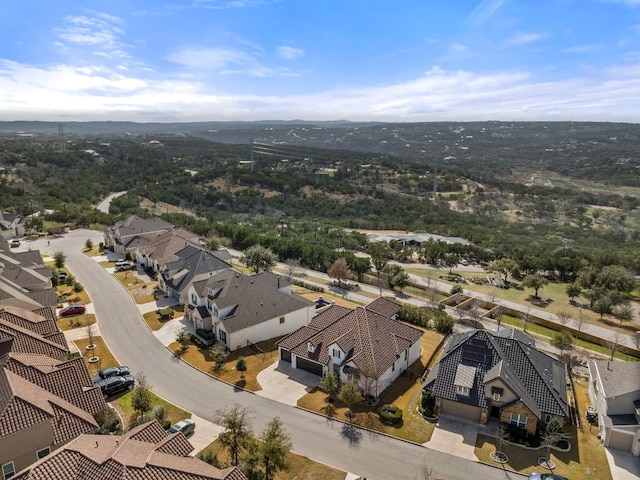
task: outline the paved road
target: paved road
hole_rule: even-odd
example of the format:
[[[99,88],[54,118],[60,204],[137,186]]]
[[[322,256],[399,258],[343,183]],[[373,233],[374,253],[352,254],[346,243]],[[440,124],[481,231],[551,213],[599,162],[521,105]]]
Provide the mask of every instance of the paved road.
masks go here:
[[[279,416],[291,437],[296,452],[345,471],[356,473],[372,480],[405,479],[418,479],[423,464],[432,466],[440,478],[451,480],[465,480],[472,478],[495,480],[522,478],[520,475],[434,451],[396,439],[365,431],[246,392],[234,388],[205,375],[179,360],[157,341],[142,320],[133,299],[117,281],[93,260],[79,251],[88,237],[96,243],[101,240],[100,232],[79,230],[53,240],[50,247],[36,243],[31,247],[51,252],[62,249],[67,256],[67,265],[71,271],[84,285],[94,304],[103,337],[116,358],[136,371],[143,371],[157,394],[207,420],[213,420],[215,409],[238,402],[254,410],[254,429],[259,432],[273,416]]]
[[[109,213],[109,208],[112,200],[127,193],[127,191],[120,191],[122,192],[117,192],[110,195],[103,200],[96,208],[100,211],[105,213]]]

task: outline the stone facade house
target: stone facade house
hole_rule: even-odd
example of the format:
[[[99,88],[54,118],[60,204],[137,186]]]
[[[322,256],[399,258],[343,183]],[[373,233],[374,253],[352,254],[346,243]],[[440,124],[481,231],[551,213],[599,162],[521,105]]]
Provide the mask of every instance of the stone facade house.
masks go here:
[[[518,330],[504,329],[494,335],[481,329],[452,335],[445,344],[441,359],[428,374],[423,390],[435,396],[437,412],[470,419],[485,424],[491,416],[499,418],[501,422],[511,424],[524,429],[531,434],[535,433],[538,426],[549,421],[551,417],[565,418],[569,416],[566,383],[567,376],[565,364],[536,349],[532,338]]]
[[[310,323],[292,333],[278,342],[279,358],[281,362],[289,362],[293,368],[302,369],[323,376],[328,372],[334,372],[342,384],[353,379],[365,394],[376,398],[403,372],[420,357],[421,351],[420,339],[422,335],[422,331],[398,321],[396,316],[401,307],[389,299],[379,298],[366,306],[351,309],[335,305],[326,307],[312,319]]]
[[[600,432],[600,436],[605,446],[630,452],[636,456],[640,456],[640,363],[632,362],[597,360],[592,359],[588,361],[589,381],[588,392],[590,400],[596,410]]]

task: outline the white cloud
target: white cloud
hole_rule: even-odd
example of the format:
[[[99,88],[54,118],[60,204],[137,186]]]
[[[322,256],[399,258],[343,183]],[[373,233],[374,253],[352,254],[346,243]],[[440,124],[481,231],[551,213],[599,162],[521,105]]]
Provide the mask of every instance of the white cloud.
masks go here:
[[[279,46],[276,50],[276,54],[280,57],[289,60],[294,60],[304,55],[304,50],[298,48],[287,46]]]
[[[477,25],[481,25],[491,18],[495,12],[499,10],[505,2],[507,0],[483,0],[474,10],[468,19],[469,23]]]
[[[547,34],[537,33],[519,33],[509,38],[507,42],[510,44],[517,45],[533,43],[547,38],[548,36]]]
[[[63,65],[40,67],[5,61],[0,63],[0,119],[85,120],[181,121],[212,120],[290,119],[331,120],[342,118],[353,120],[416,121],[455,120],[575,120],[640,122],[640,66],[621,65],[599,70],[599,76],[591,79],[572,78],[556,81],[537,81],[534,73],[523,71],[509,71],[480,74],[465,70],[448,71],[435,67],[414,80],[385,86],[327,90],[295,95],[256,95],[241,92],[221,95],[209,84],[186,77],[171,80],[159,77],[153,72],[146,72],[144,78],[122,70],[99,67],[80,68]],[[210,61],[217,65],[233,65],[238,57],[228,53]]]
[[[127,57],[124,44],[120,39],[125,33],[118,25],[123,24],[122,20],[117,17],[102,13],[96,13],[94,17],[82,16],[69,16],[65,18],[65,25],[54,30],[58,37],[67,43],[55,42],[56,46],[68,47],[73,46],[85,47],[89,46],[95,49],[94,53],[108,57]]]

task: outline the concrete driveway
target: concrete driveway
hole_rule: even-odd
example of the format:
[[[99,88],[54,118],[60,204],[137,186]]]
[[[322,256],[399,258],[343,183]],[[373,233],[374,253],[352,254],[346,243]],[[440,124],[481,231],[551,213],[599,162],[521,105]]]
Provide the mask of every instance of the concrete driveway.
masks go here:
[[[640,460],[638,457],[634,457],[631,453],[616,449],[605,448],[607,458],[613,479],[618,480],[636,480],[640,479]]]
[[[318,385],[321,379],[319,376],[300,369],[293,369],[289,363],[277,361],[273,364],[262,371],[257,375],[258,382],[263,389],[254,393],[256,394],[288,405],[297,406],[297,400],[309,392]]]
[[[430,441],[424,444],[428,448],[470,460],[477,461],[474,450],[479,426],[477,422],[446,415],[441,415],[438,421]]]

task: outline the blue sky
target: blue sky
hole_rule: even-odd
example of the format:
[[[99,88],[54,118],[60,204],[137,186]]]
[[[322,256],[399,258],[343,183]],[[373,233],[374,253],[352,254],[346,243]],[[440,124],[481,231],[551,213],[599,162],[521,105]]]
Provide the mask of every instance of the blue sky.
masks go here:
[[[289,119],[374,121],[571,120],[640,122],[640,0],[123,0],[78,0],[59,2],[47,0],[5,0],[0,7],[0,120],[128,120],[146,122]]]

